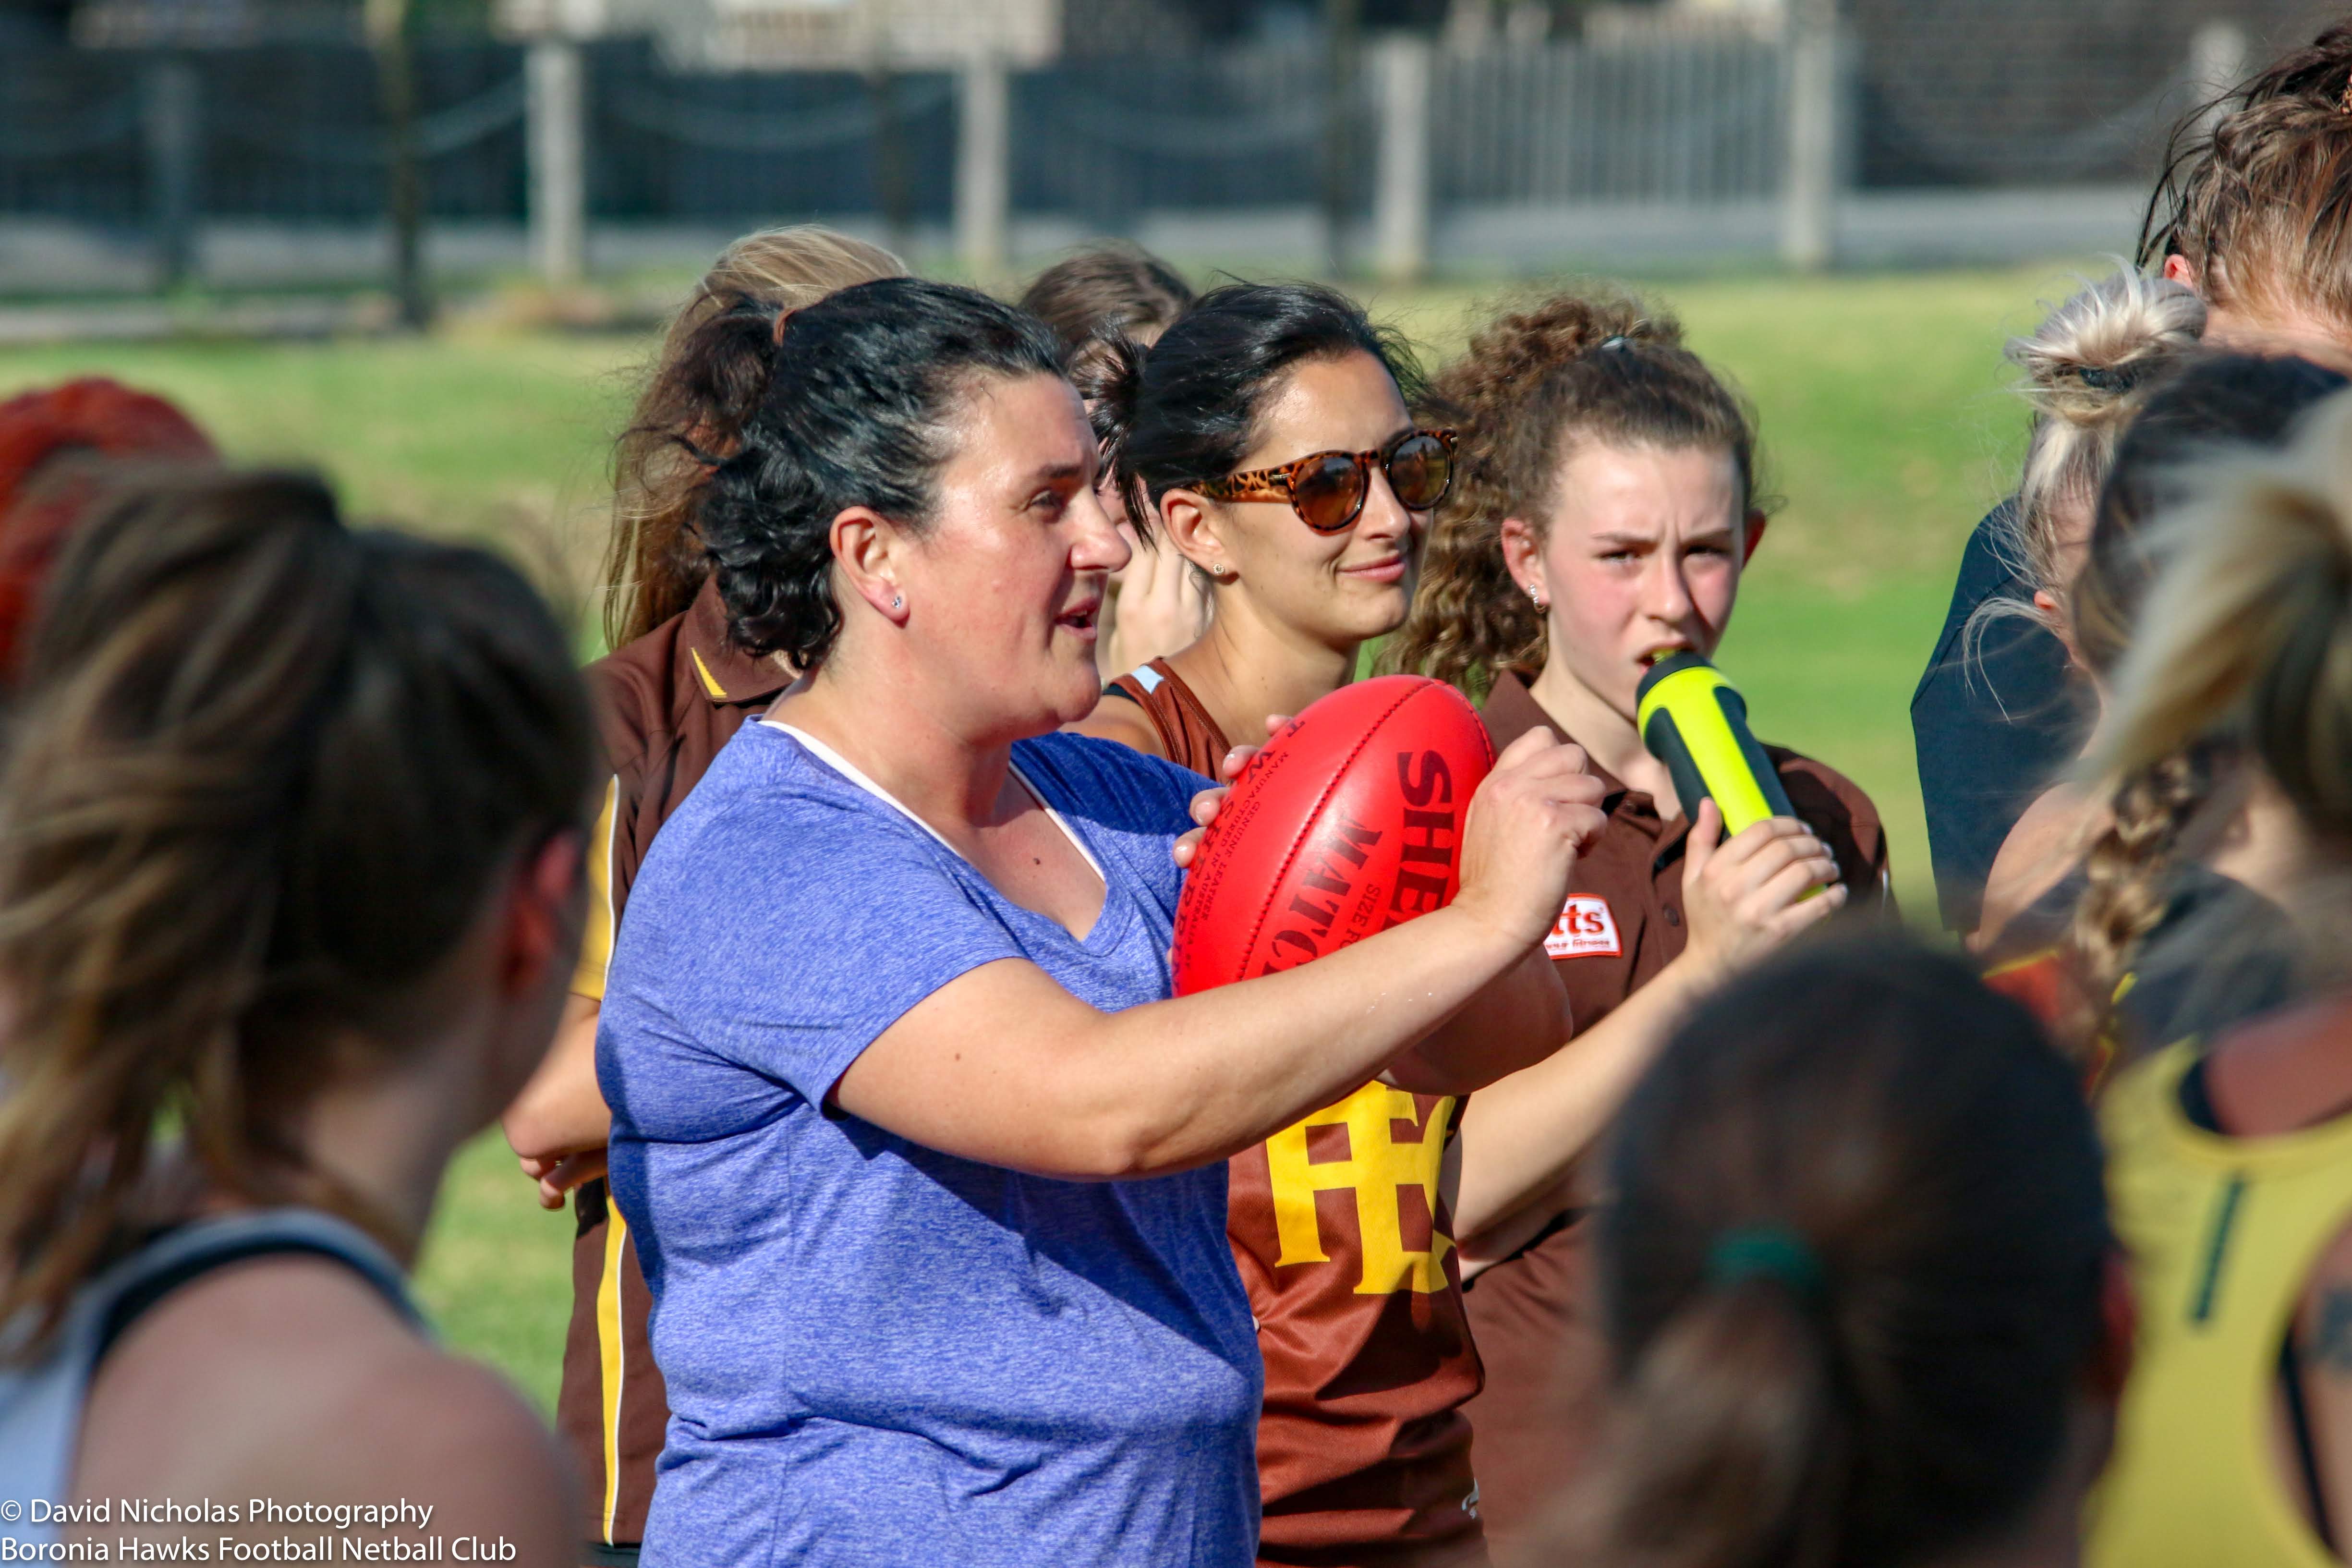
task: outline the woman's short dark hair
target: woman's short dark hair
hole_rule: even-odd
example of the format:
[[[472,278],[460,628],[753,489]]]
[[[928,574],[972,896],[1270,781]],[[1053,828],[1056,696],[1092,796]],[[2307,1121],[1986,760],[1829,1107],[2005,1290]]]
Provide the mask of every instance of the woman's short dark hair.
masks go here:
[[[2078,649],[2094,669],[2105,674],[2120,659],[2152,570],[2145,556],[2142,529],[2164,505],[2184,494],[2183,479],[2197,459],[2232,447],[2282,447],[2303,412],[2348,385],[2346,376],[2302,358],[2203,353],[2184,360],[2147,399],[2120,439],[2097,501],[2088,554],[2067,597]]]
[[[843,622],[832,589],[831,523],[843,510],[862,505],[918,531],[932,517],[940,470],[954,454],[948,432],[953,410],[976,378],[1061,374],[1058,345],[1043,322],[971,289],[895,277],[846,288],[795,312],[775,331],[773,312],[752,300],[713,318],[703,329],[715,349],[755,332],[767,335],[765,388],[733,454],[718,463],[702,501],[698,530],[716,567],[732,641],[751,654],[782,653],[803,670],[817,668],[830,652]]]
[[[1109,343],[1099,363],[1079,377],[1134,523],[1149,538],[1159,500],[1170,489],[1203,482],[1233,471],[1252,445],[1261,411],[1286,374],[1303,363],[1338,359],[1360,351],[1385,366],[1410,407],[1422,391],[1422,371],[1409,345],[1396,331],[1374,324],[1356,303],[1337,290],[1318,284],[1239,284],[1224,285],[1203,295],[1148,349],[1129,342]]]
[[[1660,1565],[1780,1562],[1851,1564],[1927,1562],[2018,1525],[2058,1472],[2073,1397],[2105,1344],[2104,1283],[2112,1247],[2099,1143],[2079,1082],[2020,1005],[1989,992],[1962,961],[1874,932],[1804,944],[1727,985],[1680,1026],[1621,1117],[1598,1237],[1603,1314],[1619,1386],[1617,1422],[1587,1500],[1601,1561]]]

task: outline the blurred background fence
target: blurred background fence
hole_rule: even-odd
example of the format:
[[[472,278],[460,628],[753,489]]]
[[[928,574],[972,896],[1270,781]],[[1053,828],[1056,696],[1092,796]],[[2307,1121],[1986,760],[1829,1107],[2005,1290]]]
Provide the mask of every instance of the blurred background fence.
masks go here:
[[[383,275],[396,223],[398,146],[412,149],[424,256],[435,268],[495,270],[531,259],[553,280],[656,260],[693,259],[747,226],[807,217],[839,223],[991,275],[1095,233],[1125,234],[1175,256],[1335,266],[1388,275],[1780,259],[1799,266],[1982,260],[2128,248],[2169,127],[2326,13],[2291,1],[2180,6],[2163,0],[1759,0],[1584,10],[1571,34],[1524,1],[1465,25],[1460,0],[1441,26],[1177,41],[1144,53],[1028,50],[1024,60],[967,40],[951,51],[875,47],[860,66],[830,50],[831,68],[719,68],[654,28],[618,37],[551,29],[534,42],[423,37],[404,47],[400,77],[359,37],[194,46],[118,26],[101,42],[0,41],[0,292],[348,283]]]

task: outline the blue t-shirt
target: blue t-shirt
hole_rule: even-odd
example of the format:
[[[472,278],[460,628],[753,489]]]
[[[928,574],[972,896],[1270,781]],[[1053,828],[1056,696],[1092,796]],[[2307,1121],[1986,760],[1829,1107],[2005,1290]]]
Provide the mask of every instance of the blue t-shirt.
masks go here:
[[[1088,1184],[1045,1179],[941,1154],[822,1104],[857,1055],[912,1005],[981,963],[1024,957],[1092,1006],[1111,1011],[1164,998],[1179,874],[1169,857],[1199,778],[1124,747],[1063,734],[1017,743],[1014,763],[1104,872],[1107,900],[1086,940],[1011,902],[929,831],[782,729],[754,721],[731,741],[654,843],[635,882],[611,967],[598,1040],[598,1078],[613,1112],[610,1177],[653,1292],[652,1345],[673,1409],[643,1549],[647,1568],[1082,1568],[1082,1564],[1244,1568],[1254,1561],[1259,1500],[1254,1447],[1263,1374],[1249,1308],[1226,1242],[1224,1164],[1160,1179]]]

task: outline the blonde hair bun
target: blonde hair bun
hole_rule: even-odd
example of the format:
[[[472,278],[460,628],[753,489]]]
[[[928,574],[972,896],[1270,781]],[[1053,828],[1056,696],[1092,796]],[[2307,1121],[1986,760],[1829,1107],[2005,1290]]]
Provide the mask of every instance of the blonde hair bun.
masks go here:
[[[2026,374],[2021,391],[2041,416],[2062,418],[2077,425],[2123,421],[2132,395],[2152,372],[2176,353],[2198,344],[2205,331],[2208,308],[2196,293],[2182,284],[2120,265],[2115,273],[2089,284],[2052,310],[2033,334],[2011,339],[2005,354]]]

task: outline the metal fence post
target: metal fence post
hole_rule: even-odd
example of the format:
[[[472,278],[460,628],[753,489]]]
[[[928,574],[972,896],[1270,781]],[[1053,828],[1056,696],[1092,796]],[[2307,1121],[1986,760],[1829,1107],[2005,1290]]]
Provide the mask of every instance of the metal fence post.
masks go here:
[[[559,287],[579,281],[586,272],[586,181],[584,67],[581,46],[569,38],[547,37],[531,43],[525,61],[530,237],[533,262],[545,283]]]
[[[424,165],[416,136],[417,111],[411,0],[364,0],[366,29],[376,60],[387,169],[387,214],[393,244],[393,284],[400,323],[410,331],[422,331],[431,324],[432,309],[425,275],[424,236],[426,216]]]
[[[2249,58],[2246,32],[2233,22],[2210,21],[2199,26],[2191,37],[2189,67],[2191,85],[2200,103],[2210,105],[2204,117],[2207,130],[2219,115],[2219,100],[2245,79]]]
[[[987,283],[1002,275],[1009,262],[1011,136],[1008,69],[1003,58],[985,51],[966,61],[960,73],[957,170],[954,195],[954,220],[958,253],[966,270],[976,279]]]
[[[199,79],[194,64],[184,58],[165,58],[153,62],[145,78],[144,120],[150,204],[158,289],[171,289],[186,281],[194,270],[196,209],[202,158]]]
[[[1323,204],[1328,268],[1333,277],[1346,276],[1349,264],[1349,234],[1356,194],[1357,149],[1356,144],[1362,0],[1322,0],[1327,62],[1323,163]]]
[[[1795,270],[1820,270],[1834,261],[1838,197],[1843,174],[1843,122],[1846,110],[1846,84],[1836,0],[1791,0],[1787,36],[1787,149],[1782,203],[1781,247],[1783,262]]]
[[[1412,282],[1428,270],[1431,224],[1431,112],[1433,50],[1429,39],[1401,34],[1379,44],[1375,65],[1380,103],[1377,183],[1373,214],[1378,272],[1384,281]]]

